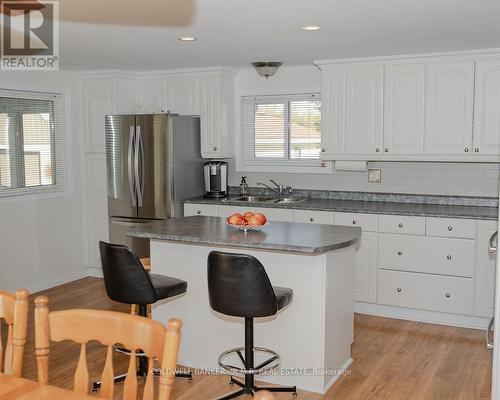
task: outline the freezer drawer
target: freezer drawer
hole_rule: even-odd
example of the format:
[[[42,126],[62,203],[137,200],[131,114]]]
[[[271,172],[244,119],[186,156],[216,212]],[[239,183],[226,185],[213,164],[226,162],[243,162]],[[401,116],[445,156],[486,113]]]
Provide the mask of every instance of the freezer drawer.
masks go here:
[[[111,243],[124,245],[132,249],[139,258],[149,257],[150,253],[149,239],[130,237],[126,235],[131,229],[145,223],[151,222],[151,220],[122,218],[115,217],[109,219],[109,239]]]

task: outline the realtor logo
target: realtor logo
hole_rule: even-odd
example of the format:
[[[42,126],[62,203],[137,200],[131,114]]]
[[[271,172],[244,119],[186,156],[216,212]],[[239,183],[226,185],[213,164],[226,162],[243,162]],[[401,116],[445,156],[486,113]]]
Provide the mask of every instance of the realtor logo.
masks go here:
[[[0,70],[58,70],[58,47],[59,43],[58,10],[59,5],[57,1],[0,1],[1,38]]]

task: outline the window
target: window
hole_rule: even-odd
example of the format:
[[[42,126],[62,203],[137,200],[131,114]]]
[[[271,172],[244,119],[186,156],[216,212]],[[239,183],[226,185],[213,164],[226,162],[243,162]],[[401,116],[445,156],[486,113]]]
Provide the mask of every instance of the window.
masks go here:
[[[242,97],[242,159],[244,165],[255,165],[320,166],[321,138],[321,100],[318,94],[302,95]]]
[[[62,118],[62,104],[61,95],[5,91],[0,90],[0,196],[25,193],[42,192],[55,189],[61,190],[64,179],[63,157],[64,149]]]

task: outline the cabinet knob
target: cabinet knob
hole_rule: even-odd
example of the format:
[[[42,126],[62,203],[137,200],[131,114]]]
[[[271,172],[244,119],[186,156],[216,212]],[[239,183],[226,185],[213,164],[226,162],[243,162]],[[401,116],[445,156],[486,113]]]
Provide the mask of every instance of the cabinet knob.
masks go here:
[[[357,220],[353,220],[352,222],[355,226],[357,224]]]
[[[401,288],[400,288],[398,288],[396,289],[399,294],[402,290]]]
[[[214,146],[213,149],[215,151],[217,151],[217,147]]]
[[[388,151],[389,153],[389,149],[387,148],[385,148],[384,151],[385,152],[387,153]]]
[[[310,222],[314,222],[315,218],[314,220],[314,217],[311,217],[309,218]]]
[[[453,227],[452,226],[448,226],[448,231],[452,231],[453,229]]]
[[[449,254],[446,258],[448,259],[446,260],[451,260],[452,258],[451,254],[450,256]]]
[[[197,210],[197,214],[200,215],[201,214],[201,210]]]
[[[323,152],[326,152],[326,149],[325,148],[321,148],[322,153]]]
[[[475,148],[474,151],[474,152],[478,153],[479,152],[479,148]]]
[[[376,152],[380,152],[380,148],[376,148],[375,152],[376,150]]]
[[[404,227],[403,226],[403,223],[399,223],[398,226],[400,228]]]
[[[403,253],[400,249],[397,253],[400,257]]]
[[[469,152],[469,148],[464,148],[465,153],[466,152]]]
[[[451,296],[451,294],[450,293],[446,293],[445,296],[446,298],[450,298]]]

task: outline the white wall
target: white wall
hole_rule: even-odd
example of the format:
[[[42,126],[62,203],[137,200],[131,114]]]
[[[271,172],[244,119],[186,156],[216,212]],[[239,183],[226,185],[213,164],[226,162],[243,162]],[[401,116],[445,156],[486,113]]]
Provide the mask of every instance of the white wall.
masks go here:
[[[336,171],[332,174],[308,174],[252,173],[236,170],[235,162],[231,159],[229,171],[229,184],[233,186],[239,185],[241,176],[247,176],[249,185],[254,187],[258,180],[276,179],[285,185],[290,185],[295,188],[346,191],[360,191],[394,193],[425,194],[498,197],[499,189],[500,164],[389,162],[379,162],[369,163],[369,168],[382,168],[382,183],[368,183],[367,172],[354,172]],[[277,74],[267,80],[259,76],[254,69],[241,70],[238,74],[236,80],[236,135],[240,133],[240,97],[246,95],[279,94],[320,92],[320,71],[312,65],[308,67],[283,67],[278,70]]]
[[[21,197],[5,199],[0,199],[0,290],[14,290],[18,288],[25,287],[32,291],[44,289],[85,275],[83,254],[85,246],[83,234],[83,203],[81,171],[81,160],[80,107],[77,82],[73,73],[65,72],[19,72],[1,71],[0,76],[0,88],[23,90],[33,90],[64,93],[66,97],[66,134],[69,141],[67,163],[70,185],[67,193],[41,199]]]

